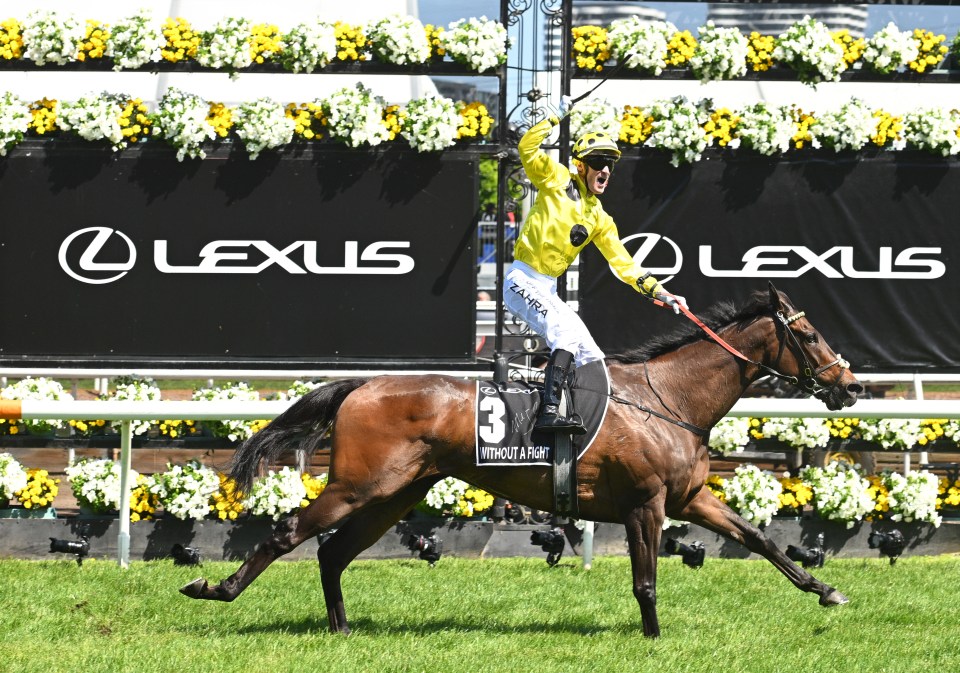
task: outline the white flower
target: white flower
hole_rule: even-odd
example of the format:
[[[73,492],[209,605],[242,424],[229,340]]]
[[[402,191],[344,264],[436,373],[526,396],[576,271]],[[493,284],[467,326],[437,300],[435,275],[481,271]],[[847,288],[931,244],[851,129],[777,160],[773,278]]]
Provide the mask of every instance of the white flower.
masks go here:
[[[460,122],[460,116],[453,101],[444,97],[429,96],[412,100],[407,104],[401,126],[403,135],[414,149],[420,152],[441,150],[451,146],[455,143]]]
[[[220,485],[219,477],[215,470],[192,461],[183,466],[169,466],[166,472],[153,475],[150,481],[149,491],[157,495],[165,511],[173,516],[182,520],[202,520],[211,512],[211,498],[218,492]]]
[[[827,111],[816,116],[809,129],[813,137],[822,145],[833,148],[837,152],[846,149],[859,150],[869,142],[871,137],[876,134],[879,119],[873,116],[872,110],[860,99],[854,98],[835,111]]]
[[[750,419],[745,417],[724,417],[711,429],[709,439],[709,447],[724,454],[742,451],[749,440]]]
[[[882,73],[889,73],[917,59],[919,55],[919,45],[912,31],[901,31],[891,22],[884,28],[877,32],[867,41],[863,54],[863,60],[875,70]]]
[[[861,419],[860,424],[861,435],[864,440],[878,443],[885,449],[895,448],[909,450],[924,436],[921,420],[917,419]]]
[[[17,492],[27,487],[28,478],[27,474],[20,463],[10,453],[0,453],[0,501],[13,498]]]
[[[802,20],[798,21],[778,38],[772,55],[774,60],[790,67],[796,71],[800,80],[808,84],[815,85],[822,81],[839,81],[840,75],[847,67],[842,46],[835,41],[826,25],[806,15]]]
[[[53,63],[62,65],[75,60],[78,49],[78,45],[84,36],[84,28],[74,17],[70,16],[62,18],[54,11],[35,10],[30,13],[23,25],[22,35],[24,44],[23,57],[33,61],[38,65]]]
[[[54,380],[43,377],[27,377],[0,390],[0,399],[9,400],[28,400],[73,401],[72,395],[66,392],[61,384]],[[44,420],[27,419],[19,421],[36,433],[44,433],[64,426],[63,420]]]
[[[121,475],[119,463],[106,459],[81,459],[80,461],[65,468],[65,473],[71,485],[72,490],[79,503],[88,507],[97,513],[104,513],[119,509],[121,492]],[[136,488],[138,475],[135,470],[130,470],[128,474],[128,485],[131,492]]]
[[[307,382],[299,380],[296,380],[285,393],[279,393],[280,399],[287,400],[295,400],[323,385],[321,382]]]
[[[778,478],[770,472],[763,471],[751,463],[735,468],[735,475],[725,481],[723,489],[727,504],[736,511],[745,519],[756,525],[769,524],[779,508],[779,496],[783,489]]]
[[[884,481],[888,491],[888,503],[892,520],[910,522],[914,520],[928,522],[938,528],[942,520],[936,510],[936,503],[938,495],[938,476],[924,470],[915,470],[910,472],[905,476],[895,472],[884,475]]]
[[[389,130],[383,122],[383,111],[385,104],[382,98],[373,95],[371,91],[360,82],[354,87],[346,87],[335,92],[322,102],[324,114],[327,120],[328,128],[331,138],[343,142],[352,147],[357,147],[365,144],[374,146],[390,139]]]
[[[311,73],[318,68],[324,67],[336,56],[337,48],[334,27],[316,18],[313,22],[299,24],[283,36],[282,41],[284,47],[280,57],[283,67],[295,73],[303,72]]]
[[[854,466],[839,462],[831,462],[825,467],[808,467],[801,471],[801,478],[809,484],[813,492],[812,502],[817,512],[822,518],[846,522],[847,529],[853,527],[854,523],[873,511],[874,503],[869,492],[869,482],[860,475]]]
[[[305,486],[299,473],[286,465],[278,472],[269,469],[267,476],[255,481],[251,489],[250,495],[244,500],[243,505],[251,514],[259,516],[269,516],[278,521],[283,515],[301,506],[307,495]]]
[[[903,123],[903,134],[905,142],[920,149],[937,153],[943,156],[954,156],[960,153],[960,139],[957,135],[957,130],[960,125],[960,112],[953,110],[947,111],[941,108],[922,108],[905,113]]]
[[[574,140],[589,132],[604,132],[615,139],[619,137],[621,123],[617,108],[611,103],[602,97],[591,97],[574,108],[569,115],[570,125],[570,137]]]
[[[711,20],[706,25],[699,28],[699,38],[695,52],[690,61],[694,74],[704,83],[714,80],[730,79],[745,74],[747,67],[746,63],[748,42],[738,28],[716,28]]]
[[[657,75],[661,74],[664,67],[670,38],[677,30],[673,23],[645,21],[636,15],[627,18],[614,20],[610,25],[607,34],[612,56],[619,62],[625,62],[625,68],[644,71]]]
[[[769,156],[788,151],[794,131],[794,124],[789,108],[785,106],[772,106],[762,102],[749,106],[740,112],[740,117],[736,130],[742,146],[752,149],[764,155]]]
[[[202,401],[242,400],[247,401],[258,401],[260,397],[258,391],[251,389],[246,382],[234,383],[227,382],[222,386],[211,388],[204,388],[194,391],[192,399]],[[252,436],[258,425],[257,421],[228,420],[210,422],[210,427],[216,436],[226,437],[232,441],[245,440]]]
[[[473,503],[465,497],[467,489],[471,488],[467,482],[451,477],[446,477],[435,484],[428,492],[424,500],[428,507],[442,514],[448,514],[454,516],[474,516]]]
[[[770,418],[765,421],[762,427],[762,434],[766,437],[774,438],[791,446],[796,449],[826,447],[831,437],[830,432],[824,418]]]
[[[115,389],[106,399],[113,401],[159,401],[161,397],[161,391],[153,379],[133,376],[128,377],[117,377],[113,382]],[[155,421],[133,420],[130,425],[134,434],[141,435],[147,432]],[[110,422],[113,428],[120,428],[124,422],[116,420]]]
[[[375,56],[382,61],[399,65],[424,63],[430,57],[430,47],[423,24],[414,17],[393,14],[371,22],[366,26],[365,33]]]
[[[119,119],[124,110],[126,98],[105,92],[100,94],[89,93],[74,101],[60,101],[56,109],[57,123],[61,129],[73,131],[87,141],[106,140],[110,142],[114,151],[121,149],[125,141]]]
[[[114,71],[126,68],[137,68],[151,62],[161,61],[161,48],[167,43],[158,25],[151,25],[151,14],[147,9],[141,9],[137,14],[119,21],[111,28],[107,42],[105,54],[115,61]]]
[[[702,126],[709,120],[708,107],[710,103],[705,100],[697,104],[691,103],[683,95],[672,99],[655,101],[646,112],[653,120],[651,133],[643,145],[671,151],[671,164],[676,167],[681,163],[689,163],[699,160],[710,141]]]
[[[155,135],[163,138],[171,145],[177,149],[177,160],[182,161],[186,156],[203,159],[206,155],[202,148],[202,142],[216,138],[214,127],[206,121],[210,107],[208,103],[197,95],[182,91],[174,87],[170,87],[165,91],[154,116]]]
[[[212,31],[204,31],[201,35],[201,41],[197,51],[196,59],[200,65],[214,69],[224,68],[233,72],[251,65],[253,60],[251,45],[251,24],[248,19],[240,17],[227,17],[220,21]]]
[[[29,107],[14,94],[7,91],[0,99],[0,156],[5,156],[10,149],[20,142],[28,129],[32,118]]]
[[[478,18],[461,19],[450,24],[440,37],[442,45],[446,52],[454,61],[479,72],[494,68],[506,62],[508,41],[506,29],[499,23],[482,16]]]
[[[283,106],[265,97],[252,102],[243,103],[236,108],[234,117],[236,134],[242,140],[251,160],[256,159],[262,150],[268,148],[275,148],[291,142],[296,124],[294,120],[286,115]]]

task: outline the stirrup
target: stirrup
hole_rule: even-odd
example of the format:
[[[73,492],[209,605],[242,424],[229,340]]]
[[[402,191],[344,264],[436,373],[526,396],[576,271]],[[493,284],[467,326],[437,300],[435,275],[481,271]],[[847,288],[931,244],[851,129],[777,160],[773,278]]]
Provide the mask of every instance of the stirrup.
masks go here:
[[[576,418],[565,418],[553,413],[549,413],[539,416],[534,425],[534,430],[557,432],[566,432],[575,435],[583,435],[587,433],[587,430],[581,421]]]

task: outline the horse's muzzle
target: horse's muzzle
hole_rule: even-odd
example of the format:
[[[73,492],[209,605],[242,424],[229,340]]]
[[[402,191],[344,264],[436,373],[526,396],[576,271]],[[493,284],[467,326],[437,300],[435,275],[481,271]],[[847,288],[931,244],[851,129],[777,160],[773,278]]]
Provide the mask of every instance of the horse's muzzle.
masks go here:
[[[844,371],[843,375],[830,387],[824,390],[821,396],[818,396],[830,411],[834,411],[853,406],[864,391],[863,385],[848,371]]]

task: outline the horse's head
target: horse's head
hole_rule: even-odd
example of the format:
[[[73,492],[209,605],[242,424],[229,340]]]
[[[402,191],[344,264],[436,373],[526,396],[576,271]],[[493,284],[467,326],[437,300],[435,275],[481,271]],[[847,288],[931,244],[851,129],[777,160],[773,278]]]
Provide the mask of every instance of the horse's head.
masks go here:
[[[787,296],[777,290],[771,282],[769,286],[770,298],[779,344],[774,368],[781,374],[795,379],[795,385],[823,402],[831,410],[835,411],[853,405],[863,390],[863,386],[850,371],[849,363],[831,348],[807,318],[805,312],[797,310]]]

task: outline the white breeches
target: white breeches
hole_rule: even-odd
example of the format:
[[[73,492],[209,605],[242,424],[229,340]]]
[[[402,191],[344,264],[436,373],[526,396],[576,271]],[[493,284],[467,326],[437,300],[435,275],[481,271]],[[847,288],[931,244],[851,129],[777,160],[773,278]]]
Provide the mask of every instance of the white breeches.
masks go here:
[[[535,332],[545,339],[551,351],[562,349],[572,353],[577,367],[593,361],[602,360],[605,356],[593,339],[579,315],[558,297],[556,278],[539,273],[523,262],[514,261],[505,278],[503,294],[505,305],[510,312],[523,321]]]

